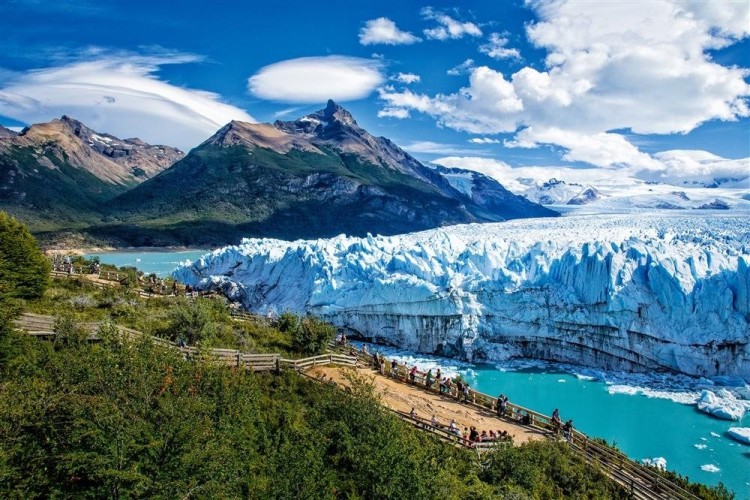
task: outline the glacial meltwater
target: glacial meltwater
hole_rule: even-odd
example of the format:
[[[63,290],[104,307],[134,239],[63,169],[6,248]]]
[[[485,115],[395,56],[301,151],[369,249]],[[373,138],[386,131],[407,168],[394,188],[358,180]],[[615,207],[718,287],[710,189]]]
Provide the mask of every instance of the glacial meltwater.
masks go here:
[[[726,435],[729,427],[750,427],[750,414],[745,415],[744,421],[734,422],[716,419],[698,411],[692,402],[698,397],[695,379],[606,373],[597,372],[571,366],[528,362],[511,362],[506,364],[480,365],[372,345],[370,351],[378,350],[385,355],[424,369],[441,367],[444,372],[461,374],[476,390],[495,396],[503,392],[511,401],[547,415],[558,407],[564,420],[573,419],[575,427],[593,437],[605,438],[635,460],[665,458],[667,469],[675,471],[695,481],[711,485],[721,482],[736,494],[737,499],[750,500],[750,447],[733,440]],[[196,259],[205,253],[200,250],[184,251],[138,251],[93,253],[86,257],[99,256],[102,262],[122,266],[134,266],[145,272],[166,276],[182,261]]]
[[[91,253],[84,256],[88,258],[98,257],[102,263],[119,266],[126,266],[135,267],[147,274],[153,273],[160,277],[166,277],[173,271],[178,264],[186,260],[194,260],[205,254],[208,250],[165,250],[163,251],[134,251],[100,252]]]

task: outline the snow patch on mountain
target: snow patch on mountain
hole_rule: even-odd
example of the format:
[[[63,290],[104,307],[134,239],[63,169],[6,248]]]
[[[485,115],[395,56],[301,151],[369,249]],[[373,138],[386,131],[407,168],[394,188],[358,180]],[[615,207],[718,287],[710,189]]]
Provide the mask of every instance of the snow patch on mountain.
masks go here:
[[[290,242],[270,239],[246,239],[239,245],[218,250],[174,271],[180,281],[204,288],[220,287],[253,311],[263,313],[289,311],[314,313],[361,337],[413,350],[482,361],[525,357],[575,363],[607,369],[648,370],[665,369],[697,376],[729,375],[750,380],[750,220],[721,211],[707,215],[692,211],[666,216],[662,214],[571,216],[555,220],[531,219],[495,224],[470,224],[398,236],[355,238],[342,236],[324,240]]]

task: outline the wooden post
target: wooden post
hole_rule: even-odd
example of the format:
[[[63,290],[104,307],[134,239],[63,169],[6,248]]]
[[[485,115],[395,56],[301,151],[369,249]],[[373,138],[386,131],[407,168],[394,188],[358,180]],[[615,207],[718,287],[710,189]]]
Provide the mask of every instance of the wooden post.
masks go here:
[[[277,374],[280,374],[281,372],[280,358],[278,356],[275,360],[275,370]]]

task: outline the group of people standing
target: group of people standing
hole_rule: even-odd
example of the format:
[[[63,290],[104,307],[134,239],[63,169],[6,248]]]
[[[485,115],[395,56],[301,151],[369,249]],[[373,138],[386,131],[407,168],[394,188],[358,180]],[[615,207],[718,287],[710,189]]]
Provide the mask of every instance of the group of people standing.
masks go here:
[[[468,383],[459,377],[452,379],[448,376],[444,376],[439,367],[435,372],[430,368],[425,374],[419,372],[417,366],[412,366],[407,372],[407,366],[399,364],[394,358],[389,364],[383,355],[376,352],[373,355],[373,366],[382,375],[390,375],[390,377],[405,380],[415,385],[424,374],[423,382],[428,389],[438,389],[440,393],[455,397],[460,402],[468,403],[474,401],[474,396]],[[530,412],[517,408],[513,411],[509,411],[509,398],[501,393],[494,404],[498,417],[511,418],[524,425],[531,425],[535,424],[533,416]],[[504,436],[493,431],[484,431],[480,433],[475,428],[465,429],[462,434],[453,421],[447,428],[459,437],[465,438],[472,442],[490,441]],[[559,435],[561,431],[566,440],[570,441],[573,431],[573,420],[568,420],[563,425],[558,409],[554,409],[550,423],[553,431]],[[440,427],[433,416],[433,426]],[[369,354],[364,346],[362,353]]]

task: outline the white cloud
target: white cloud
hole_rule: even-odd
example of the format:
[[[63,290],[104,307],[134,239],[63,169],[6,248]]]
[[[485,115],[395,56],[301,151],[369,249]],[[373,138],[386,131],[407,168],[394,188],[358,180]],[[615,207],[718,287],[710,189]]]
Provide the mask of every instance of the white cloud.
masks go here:
[[[400,72],[389,79],[396,81],[406,84],[409,84],[419,82],[421,78],[419,75],[411,73],[404,73]]]
[[[466,35],[477,37],[482,35],[481,29],[474,23],[455,20],[444,13],[435,10],[430,7],[426,7],[421,10],[422,15],[425,19],[437,21],[438,26],[428,29],[422,31],[428,39],[444,40],[451,39],[458,39]]]
[[[394,118],[399,119],[405,119],[410,117],[410,113],[407,109],[399,108],[391,108],[387,107],[378,111],[377,116],[381,118],[386,117]]]
[[[705,151],[697,150],[671,150],[658,153],[654,155],[660,164],[659,168],[639,171],[636,175],[640,178],[674,184],[694,182],[708,184],[717,179],[747,179],[750,175],[750,158],[732,159],[723,158]],[[750,186],[746,181],[746,185]]]
[[[499,144],[500,142],[499,140],[486,137],[478,137],[476,138],[472,138],[468,140],[468,142],[478,144]]]
[[[566,149],[562,159],[573,162],[578,161],[605,168],[628,166],[646,169],[658,168],[659,163],[646,153],[641,152],[623,136],[619,134],[605,132],[589,134],[555,128],[538,129],[531,127],[518,131],[514,140],[505,142],[506,147],[534,148],[542,144],[554,144]]]
[[[416,94],[408,90],[397,92],[380,91],[380,97],[391,107],[410,108],[434,116],[441,125],[478,134],[491,133],[511,132],[516,130],[520,113],[523,109],[523,103],[516,93],[511,82],[505,80],[502,74],[485,67],[478,67],[471,73],[469,86],[454,94],[445,95],[439,94],[433,98],[423,95]]]
[[[349,101],[364,98],[382,83],[384,78],[381,72],[381,62],[369,59],[332,55],[334,56],[300,58],[283,61],[264,67],[248,80],[249,91],[254,95],[263,99],[295,103],[319,103],[331,99],[338,101]]]
[[[489,37],[488,43],[479,46],[479,51],[495,59],[518,59],[522,58],[518,49],[505,47],[509,40],[498,33],[491,33]]]
[[[222,102],[219,95],[206,91],[175,86],[158,79],[155,74],[162,65],[196,61],[197,57],[184,55],[164,56],[103,56],[94,60],[74,62],[58,66],[29,71],[4,81],[0,96],[0,107],[3,115],[28,123],[42,122],[67,114],[102,132],[107,132],[124,138],[137,136],[149,142],[170,145],[186,150],[200,143],[231,120],[256,121],[243,110]]]
[[[540,20],[527,26],[527,36],[535,47],[547,51],[544,69],[525,67],[507,77],[489,67],[465,65],[470,72],[469,84],[453,93],[432,95],[416,94],[410,91],[380,92],[385,104],[430,114],[442,126],[478,134],[519,132],[512,144],[536,146],[549,143],[567,149],[566,160],[591,161],[593,165],[653,167],[652,159],[612,130],[628,129],[637,134],[663,134],[686,133],[711,120],[733,121],[750,116],[750,86],[745,80],[750,74],[747,68],[724,66],[712,59],[710,50],[730,45],[750,35],[750,2],[685,2],[678,0],[662,0],[639,3],[637,9],[627,2],[581,2],[561,0],[554,2],[530,1]],[[462,68],[451,69],[450,74],[459,74]]]
[[[463,148],[454,144],[439,143],[428,141],[414,141],[403,146],[403,149],[412,153],[416,153],[449,155],[472,154],[485,154],[486,152],[480,149]]]
[[[627,167],[613,170],[609,168],[574,168],[555,166],[535,166],[513,167],[500,160],[471,156],[449,156],[432,160],[433,163],[452,168],[460,168],[477,171],[495,179],[513,192],[524,192],[528,187],[522,180],[531,179],[538,184],[553,178],[561,179],[570,182],[595,185],[612,184],[614,179],[638,179],[642,181],[655,181],[676,186],[697,183],[707,185],[717,179],[744,179],[744,188],[750,188],[750,158],[734,159],[726,159],[701,150],[671,150],[655,154],[650,169]]]
[[[472,72],[476,68],[473,59],[466,59],[464,62],[448,70],[447,74],[451,76],[458,76],[462,74],[467,74]]]
[[[421,41],[421,39],[409,32],[401,31],[392,20],[384,17],[380,17],[366,22],[365,26],[359,31],[359,38],[360,44],[365,45],[380,44],[393,45],[412,44]]]

